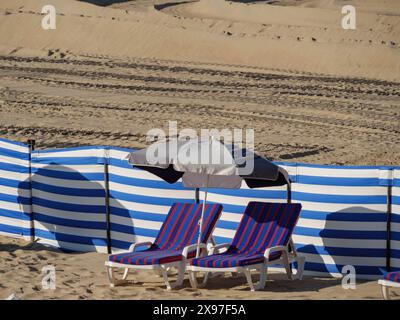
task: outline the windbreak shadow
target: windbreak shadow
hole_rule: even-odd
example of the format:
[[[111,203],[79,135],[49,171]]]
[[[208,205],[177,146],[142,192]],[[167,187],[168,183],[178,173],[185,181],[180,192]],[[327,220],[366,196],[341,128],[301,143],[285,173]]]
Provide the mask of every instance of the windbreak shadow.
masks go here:
[[[92,172],[79,172],[70,167],[56,164],[50,164],[37,169],[33,169],[32,176],[32,207],[34,222],[34,231],[35,239],[45,245],[54,246],[65,252],[81,252],[100,251],[107,252],[107,229],[105,191],[104,186],[104,174],[97,169]],[[123,231],[130,234],[130,239],[125,242],[136,242],[133,222],[127,209],[114,198],[113,202],[118,208],[118,215],[130,219],[123,219]],[[111,215],[111,236],[112,230],[122,228],[114,223]],[[121,246],[122,241],[114,240]],[[110,207],[111,214],[113,209]]]

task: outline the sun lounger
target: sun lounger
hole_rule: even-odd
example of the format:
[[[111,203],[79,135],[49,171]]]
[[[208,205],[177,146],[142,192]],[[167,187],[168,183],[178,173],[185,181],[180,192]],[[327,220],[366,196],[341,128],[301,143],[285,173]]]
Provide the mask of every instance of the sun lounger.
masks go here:
[[[110,255],[108,260],[105,263],[111,287],[125,283],[130,269],[150,269],[159,271],[162,275],[168,290],[182,284],[187,262],[187,258],[195,258],[198,238],[199,220],[201,216],[202,208],[202,204],[186,203],[174,203],[171,208],[154,242],[145,242],[132,244],[128,252]],[[202,238],[201,243],[205,245],[210,237],[222,210],[222,206],[218,204],[207,204],[205,207]],[[168,270],[175,266],[178,270],[178,279],[174,285],[171,285],[168,279]],[[122,279],[116,279],[114,271],[115,268],[121,268],[125,269]],[[207,253],[203,249],[202,254]],[[138,250],[141,246],[143,250]]]
[[[293,204],[250,202],[245,211],[231,244],[218,245],[212,248],[211,255],[192,259],[187,267],[191,284],[194,288],[198,287],[196,272],[205,272],[203,284],[207,281],[209,272],[219,272],[244,273],[252,291],[264,288],[269,264],[270,265],[282,264],[285,268],[289,279],[292,279],[290,263],[297,262],[297,278],[301,279],[306,258],[298,256],[291,240],[292,233],[300,214],[301,208],[301,204]],[[251,270],[259,270],[260,274],[260,281],[256,289],[252,283]],[[228,248],[224,253],[216,253],[223,248]],[[203,249],[206,246],[201,245]]]
[[[390,300],[390,288],[396,288],[394,287],[400,288],[400,271],[395,271],[393,272],[388,272],[384,273],[384,279],[379,280],[378,282],[381,286],[382,295],[385,300]]]

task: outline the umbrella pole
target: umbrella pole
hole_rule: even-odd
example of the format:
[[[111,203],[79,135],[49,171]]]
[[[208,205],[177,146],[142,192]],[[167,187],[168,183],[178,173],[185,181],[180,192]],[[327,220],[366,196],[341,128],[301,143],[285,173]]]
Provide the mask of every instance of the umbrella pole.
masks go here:
[[[196,258],[198,258],[200,253],[200,249],[199,244],[200,246],[202,236],[202,232],[205,208],[207,200],[208,189],[209,181],[209,175],[207,175],[206,185],[205,192],[205,197],[203,202],[202,209],[201,217],[199,223],[199,234],[197,244],[196,254]]]
[[[199,196],[199,192],[200,192],[199,188],[195,188],[195,203],[198,204],[199,204],[200,201]]]

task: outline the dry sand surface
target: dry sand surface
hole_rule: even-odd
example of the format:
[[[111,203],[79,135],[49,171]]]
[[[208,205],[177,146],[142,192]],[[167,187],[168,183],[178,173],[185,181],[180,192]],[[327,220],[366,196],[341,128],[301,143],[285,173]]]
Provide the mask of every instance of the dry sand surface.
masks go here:
[[[67,254],[55,250],[51,250],[38,244],[30,244],[24,241],[0,236],[0,299],[3,299],[14,293],[21,299],[163,299],[305,299],[381,299],[380,291],[377,281],[357,281],[356,290],[344,290],[341,286],[341,281],[337,279],[318,278],[306,277],[301,281],[289,281],[283,274],[273,273],[270,276],[264,291],[251,292],[245,282],[244,277],[234,278],[212,278],[206,288],[197,290],[191,289],[187,278],[182,288],[170,291],[166,290],[160,277],[151,272],[140,272],[136,275],[132,274],[129,279],[131,283],[123,286],[113,288],[109,287],[104,265],[106,255],[95,253]],[[56,290],[46,290],[42,288],[42,268],[48,265],[54,265],[56,272]],[[399,290],[392,292],[394,300],[398,296]]]
[[[146,144],[145,133],[153,127],[166,128],[168,120],[177,120],[180,128],[255,128],[256,150],[272,159],[329,164],[398,165],[400,157],[399,133],[400,101],[400,6],[398,1],[352,1],[358,9],[358,30],[345,32],[340,26],[340,1],[275,1],[273,6],[262,2],[248,4],[218,0],[192,2],[172,5],[166,1],[129,1],[106,7],[70,0],[54,0],[57,11],[57,30],[41,30],[41,5],[48,2],[39,0],[1,0],[0,8],[0,136],[23,141],[34,137],[39,148],[85,145],[109,145],[127,147],[142,147]]]
[[[38,148],[61,147],[84,145],[108,145],[126,147],[143,147],[146,143],[146,132],[153,127],[166,128],[168,120],[177,120],[179,128],[255,128],[256,150],[274,160],[329,164],[400,165],[400,0],[312,0],[260,1],[256,2],[212,0],[192,1],[142,0],[123,2],[93,0],[89,1],[51,0],[57,11],[57,30],[43,30],[41,8],[48,0],[0,0],[0,137],[26,142],[30,138],[36,138]],[[140,279],[152,281],[143,285],[109,289],[102,264],[106,256],[99,254],[66,254],[0,237],[0,299],[14,292],[26,299],[53,298],[213,298],[292,298],[296,299],[341,298],[380,298],[376,282],[360,283],[355,291],[341,290],[338,280],[308,278],[301,282],[289,282],[279,275],[273,275],[265,292],[249,293],[241,279],[230,280],[214,279],[207,290],[194,291],[187,288],[172,292],[164,291],[160,279],[140,274]],[[56,265],[58,288],[54,291],[41,290],[41,267],[49,263]],[[342,5],[350,3],[357,7],[357,30],[343,30],[340,25]]]

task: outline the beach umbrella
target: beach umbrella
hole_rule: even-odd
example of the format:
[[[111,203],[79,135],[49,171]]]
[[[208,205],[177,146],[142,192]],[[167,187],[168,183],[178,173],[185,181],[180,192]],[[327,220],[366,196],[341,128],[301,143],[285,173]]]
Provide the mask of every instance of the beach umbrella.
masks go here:
[[[205,193],[200,221],[198,243],[200,243],[203,221],[203,217],[209,188],[224,188],[233,189],[240,188],[243,181],[251,188],[278,186],[290,184],[288,173],[282,168],[255,153],[251,150],[220,141],[213,137],[185,139],[174,138],[156,142],[146,148],[129,153],[128,162],[132,165],[152,173],[169,183],[174,183],[181,179],[186,188],[205,188]],[[195,255],[199,256],[199,247]]]

